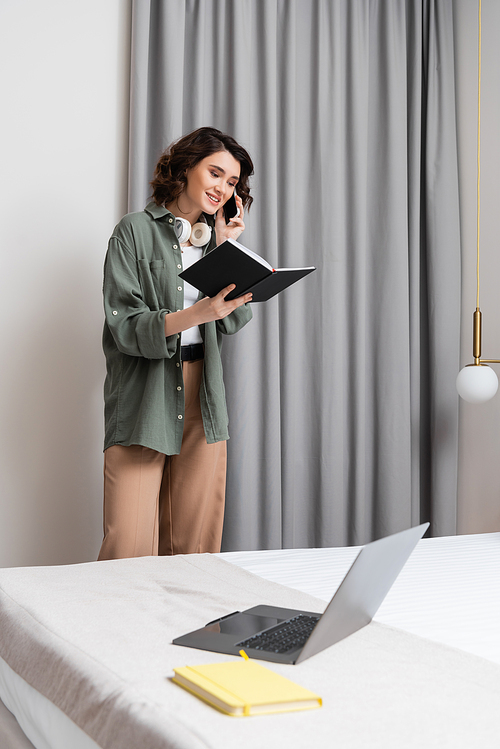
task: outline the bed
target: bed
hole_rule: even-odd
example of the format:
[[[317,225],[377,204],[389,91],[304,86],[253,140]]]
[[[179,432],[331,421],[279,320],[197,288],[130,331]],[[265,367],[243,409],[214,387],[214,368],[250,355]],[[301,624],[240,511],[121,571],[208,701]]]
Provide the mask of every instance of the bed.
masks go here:
[[[0,746],[4,749],[136,749],[225,749],[231,747],[361,747],[499,747],[500,725],[500,533],[421,540],[370,626],[297,666],[265,664],[323,696],[323,708],[315,711],[239,719],[222,715],[172,683],[173,667],[224,660],[225,656],[173,646],[171,640],[225,613],[263,603],[322,611],[357,553],[358,548],[280,550],[124,560],[57,567],[0,569]]]

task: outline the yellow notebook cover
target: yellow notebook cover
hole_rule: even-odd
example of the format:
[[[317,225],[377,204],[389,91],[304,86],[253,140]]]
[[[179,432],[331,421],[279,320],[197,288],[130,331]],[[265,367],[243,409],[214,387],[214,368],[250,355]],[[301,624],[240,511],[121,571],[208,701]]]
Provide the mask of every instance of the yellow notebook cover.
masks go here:
[[[240,716],[319,708],[323,703],[319,696],[310,691],[248,658],[246,654],[242,660],[195,666],[188,666],[174,669],[174,682],[191,692],[224,713],[234,716]]]

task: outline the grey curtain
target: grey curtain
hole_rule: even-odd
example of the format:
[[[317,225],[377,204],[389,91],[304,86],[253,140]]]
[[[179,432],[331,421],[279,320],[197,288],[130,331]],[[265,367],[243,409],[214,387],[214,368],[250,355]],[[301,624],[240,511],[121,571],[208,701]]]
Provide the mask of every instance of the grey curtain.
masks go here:
[[[254,203],[242,241],[278,267],[316,264],[317,271],[275,299],[254,307],[254,320],[235,337],[224,342],[225,376],[230,416],[229,464],[224,545],[225,550],[358,544],[430,519],[432,535],[453,534],[456,528],[458,402],[453,381],[459,368],[460,256],[454,88],[452,0],[137,0],[134,5],[131,89],[130,210],[142,210],[149,194],[148,184],[159,154],[170,142],[198,126],[213,125],[236,136],[255,160]]]

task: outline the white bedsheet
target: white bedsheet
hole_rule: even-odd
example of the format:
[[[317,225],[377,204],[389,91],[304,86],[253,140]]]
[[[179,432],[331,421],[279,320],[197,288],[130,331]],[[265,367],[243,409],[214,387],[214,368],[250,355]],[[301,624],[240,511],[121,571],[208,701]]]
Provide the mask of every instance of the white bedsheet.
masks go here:
[[[11,746],[20,749],[29,749],[33,746],[37,749],[99,749],[98,745],[87,735],[57,707],[12,670],[4,660],[0,657],[0,696],[4,705],[15,717],[25,735],[20,735],[15,726],[8,726],[9,734],[3,736],[0,729],[0,749],[11,749]]]
[[[420,541],[376,615],[374,620],[500,663],[500,533],[492,533],[425,539]],[[288,586],[329,601],[361,547],[234,552],[222,553],[223,558],[266,579]]]

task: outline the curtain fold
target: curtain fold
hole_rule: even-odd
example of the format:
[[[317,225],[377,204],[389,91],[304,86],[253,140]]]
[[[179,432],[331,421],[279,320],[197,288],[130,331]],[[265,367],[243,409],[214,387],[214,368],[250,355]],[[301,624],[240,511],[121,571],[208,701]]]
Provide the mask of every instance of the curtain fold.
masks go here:
[[[265,0],[135,0],[132,53],[129,209],[142,210],[150,193],[148,183],[161,151],[173,140],[201,125],[212,125],[230,133],[247,148],[255,161],[254,200],[241,241],[279,267],[316,264],[317,271],[269,302],[254,306],[254,321],[224,344],[225,379],[230,417],[229,461],[224,550],[358,544],[430,519],[433,536],[456,532],[458,401],[453,383],[459,367],[460,253],[454,87],[452,0]]]

